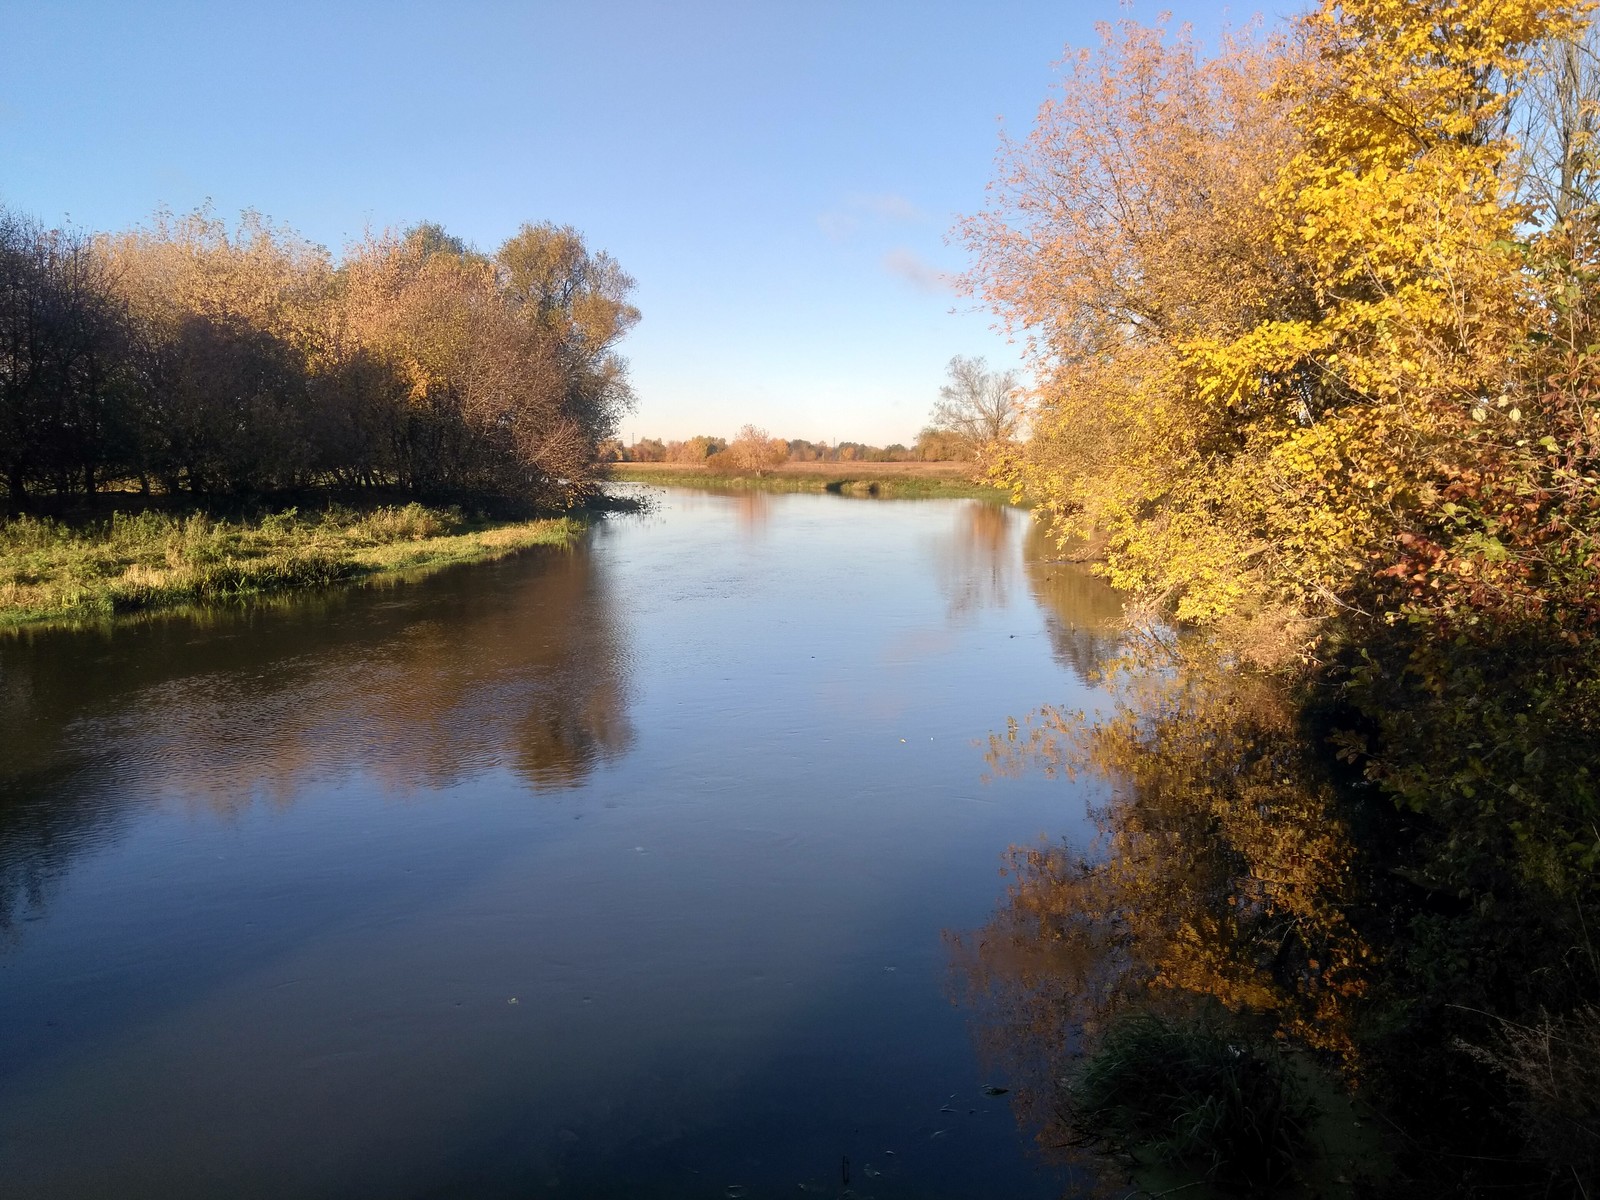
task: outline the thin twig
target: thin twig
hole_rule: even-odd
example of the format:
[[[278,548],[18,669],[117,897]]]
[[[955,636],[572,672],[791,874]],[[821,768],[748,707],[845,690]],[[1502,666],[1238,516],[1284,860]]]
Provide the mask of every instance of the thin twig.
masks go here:
[[[1125,1200],[1133,1200],[1137,1196],[1145,1197],[1149,1200],[1155,1200],[1197,1187],[1208,1186],[1209,1180],[1200,1179],[1158,1192],[1150,1192],[1142,1188],[1137,1188],[1122,1199]]]

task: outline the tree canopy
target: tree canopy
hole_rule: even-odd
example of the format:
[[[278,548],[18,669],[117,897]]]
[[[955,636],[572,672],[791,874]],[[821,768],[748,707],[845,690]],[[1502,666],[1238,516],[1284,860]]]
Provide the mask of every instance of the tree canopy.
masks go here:
[[[989,371],[985,358],[956,355],[947,364],[948,382],[942,385],[930,418],[931,428],[951,435],[962,445],[963,457],[976,458],[996,452],[1011,443],[1020,428],[1023,414],[1018,372],[1013,370]]]
[[[590,251],[571,227],[526,224],[491,256],[478,252],[436,224],[369,236],[336,260],[327,251],[249,212],[233,228],[206,211],[181,216],[162,212],[141,228],[91,238],[40,227],[12,214],[0,214],[0,422],[6,433],[0,462],[13,508],[41,495],[88,493],[119,480],[172,493],[261,492],[314,485],[397,487],[421,494],[479,493],[550,505],[568,504],[596,486],[601,444],[633,401],[617,343],[640,315],[628,300],[634,283],[607,254]]]
[[[1186,27],[1103,26],[1099,47],[1073,55],[1027,138],[1004,142],[989,205],[963,225],[975,261],[966,281],[1026,343],[1034,377],[1029,438],[1000,454],[992,470],[1067,539],[1086,539],[1135,609],[1196,633],[1153,673],[1156,701],[1086,732],[1083,717],[1043,714],[1042,728],[1087,747],[1130,802],[1112,806],[1104,864],[1032,861],[1019,900],[1047,875],[1064,920],[1106,918],[1157,982],[1273,1018],[1277,1033],[1323,1049],[1403,1028],[1434,1070],[1487,1072],[1455,1062],[1464,995],[1481,1021],[1559,1036],[1562,1075],[1505,1102],[1528,1114],[1584,1112],[1600,1069],[1592,927],[1600,902],[1600,554],[1600,189],[1596,185],[1600,89],[1588,5],[1557,0],[1327,0],[1281,28],[1247,27],[1207,53]],[[1600,1169],[1600,1143],[1574,1141],[1564,1117],[1526,1135],[1556,1165],[1522,1194],[1581,1194]],[[1360,936],[1348,926],[1347,863],[1333,851],[1340,816],[1386,899]],[[1405,984],[1365,1009],[1361,944],[1381,932]],[[1269,719],[1249,680],[1271,670],[1289,706]],[[1219,678],[1187,693],[1202,658]],[[1486,1051],[1503,1076],[1524,1068]]]

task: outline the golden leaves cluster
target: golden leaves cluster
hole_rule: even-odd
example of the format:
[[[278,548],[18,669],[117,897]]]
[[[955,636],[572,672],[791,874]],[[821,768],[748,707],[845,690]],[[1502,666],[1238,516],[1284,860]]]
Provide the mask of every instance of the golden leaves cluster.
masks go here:
[[[1006,143],[988,208],[964,226],[977,263],[966,281],[1028,339],[1038,377],[1032,444],[1003,461],[998,473],[1074,535],[1103,538],[1112,582],[1204,623],[1285,612],[1311,618],[1336,610],[1418,511],[1438,502],[1439,483],[1459,470],[1485,412],[1531,385],[1527,336],[1547,304],[1525,253],[1533,213],[1516,201],[1506,112],[1535,47],[1579,28],[1582,5],[1541,0],[1331,0],[1281,34],[1247,28],[1205,56],[1187,28],[1104,27],[1100,49],[1068,59],[1060,92],[1043,107],[1027,140]]]

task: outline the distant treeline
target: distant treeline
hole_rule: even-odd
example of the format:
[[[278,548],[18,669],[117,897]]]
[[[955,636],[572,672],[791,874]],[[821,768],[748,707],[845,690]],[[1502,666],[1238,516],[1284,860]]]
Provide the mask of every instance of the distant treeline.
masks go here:
[[[398,489],[419,495],[478,494],[552,505],[571,503],[594,487],[601,468],[600,444],[612,436],[632,397],[616,342],[639,318],[628,299],[634,283],[607,254],[589,251],[577,230],[528,223],[492,254],[480,253],[434,224],[364,238],[336,261],[329,251],[249,212],[233,230],[205,210],[181,217],[164,213],[130,232],[91,235],[55,230],[0,209],[0,474],[11,508],[113,488],[212,495],[316,487]]]
[[[964,461],[971,457],[971,449],[961,437],[946,430],[929,428],[923,430],[912,447],[897,443],[881,447],[853,441],[828,443],[796,439],[783,440],[786,448],[782,462],[885,462]],[[657,438],[641,438],[628,445],[613,439],[601,448],[606,457],[616,462],[664,462],[719,465],[713,460],[727,454],[732,443],[726,438],[702,435],[683,440],[664,441]]]

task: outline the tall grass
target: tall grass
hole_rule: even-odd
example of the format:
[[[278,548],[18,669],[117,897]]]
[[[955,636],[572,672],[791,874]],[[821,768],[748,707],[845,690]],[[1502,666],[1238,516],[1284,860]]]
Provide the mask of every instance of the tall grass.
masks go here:
[[[1564,1015],[1543,1014],[1533,1026],[1502,1021],[1497,1045],[1491,1048],[1463,1047],[1475,1057],[1500,1070],[1510,1082],[1519,1124],[1528,1143],[1552,1168],[1563,1184],[1567,1176],[1576,1181],[1582,1194],[1593,1195],[1600,1180],[1600,1006],[1584,1005]]]
[[[552,520],[485,525],[466,521],[460,511],[411,504],[359,512],[335,506],[313,514],[290,509],[252,520],[225,520],[205,514],[116,513],[106,520],[77,525],[27,515],[0,524],[0,627],[53,619],[85,618],[329,585],[367,575],[439,563],[498,557],[526,545],[567,542],[577,527],[572,521]]]

